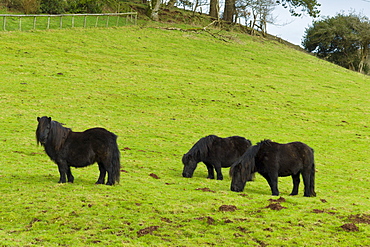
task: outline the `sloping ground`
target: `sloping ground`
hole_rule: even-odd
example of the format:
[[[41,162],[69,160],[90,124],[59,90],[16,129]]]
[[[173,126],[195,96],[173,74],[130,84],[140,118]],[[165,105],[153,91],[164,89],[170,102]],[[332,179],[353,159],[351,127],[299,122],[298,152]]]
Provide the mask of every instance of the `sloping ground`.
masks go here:
[[[369,245],[370,228],[367,219],[369,215],[369,143],[370,81],[368,77],[346,70],[276,42],[234,33],[193,31],[166,30],[142,25],[138,27],[107,29],[80,29],[22,33],[18,32],[0,33],[0,79],[1,83],[0,92],[2,133],[0,155],[0,192],[2,200],[0,207],[0,243],[5,246],[48,245],[85,246],[89,244],[119,246],[166,246],[299,245]],[[227,169],[223,169],[224,181],[206,180],[206,167],[200,163],[192,179],[182,178],[181,158],[199,138],[212,133],[224,137],[234,135],[244,136],[254,143],[266,138],[280,142],[303,141],[315,149],[317,198],[303,198],[303,184],[297,197],[288,197],[292,186],[290,178],[281,178],[278,183],[282,198],[271,197],[267,182],[260,176],[248,184],[242,193],[231,192]],[[122,167],[121,184],[113,187],[93,185],[99,175],[97,166],[72,170],[75,177],[75,184],[58,184],[58,169],[35,142],[36,116],[48,115],[76,131],[98,126],[105,127],[118,135]],[[224,42],[216,36],[222,35]]]

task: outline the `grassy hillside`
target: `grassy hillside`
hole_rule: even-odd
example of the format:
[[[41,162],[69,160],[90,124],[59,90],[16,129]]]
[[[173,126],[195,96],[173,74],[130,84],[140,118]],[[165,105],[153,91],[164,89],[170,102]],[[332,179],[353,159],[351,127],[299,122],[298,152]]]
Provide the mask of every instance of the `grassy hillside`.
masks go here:
[[[0,86],[2,136],[0,140],[0,245],[5,246],[85,246],[93,244],[97,246],[241,246],[314,246],[370,246],[369,137],[370,79],[274,42],[233,33],[223,33],[230,41],[224,42],[205,33],[185,32],[147,27],[128,27],[109,29],[85,29],[0,33]],[[254,143],[266,138],[279,142],[302,141],[315,149],[317,198],[303,198],[303,184],[297,197],[288,197],[292,187],[291,178],[279,178],[279,186],[282,199],[270,196],[270,188],[264,179],[257,175],[255,181],[248,183],[243,193],[230,192],[228,169],[223,169],[224,181],[208,180],[205,166],[200,163],[191,180],[181,177],[182,169],[181,158],[200,137],[214,134],[224,137],[234,135],[244,136]],[[98,176],[98,165],[72,170],[75,180],[74,184],[58,184],[59,175],[57,168],[35,141],[36,117],[48,115],[76,131],[98,126],[106,128],[118,135],[122,167],[121,182],[118,186],[93,185]],[[223,211],[223,205],[235,206],[235,211]]]

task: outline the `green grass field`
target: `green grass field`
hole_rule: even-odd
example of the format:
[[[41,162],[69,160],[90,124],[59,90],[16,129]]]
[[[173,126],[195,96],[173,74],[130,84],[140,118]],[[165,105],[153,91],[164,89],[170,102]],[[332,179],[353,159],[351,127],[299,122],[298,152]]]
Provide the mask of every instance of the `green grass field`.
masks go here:
[[[272,41],[234,33],[221,33],[231,41],[225,42],[204,33],[164,30],[147,26],[104,29],[79,29],[0,33],[0,100],[2,108],[0,119],[2,130],[0,142],[0,246],[7,246],[235,246],[370,246],[370,170],[369,166],[370,108],[370,78],[344,69]],[[246,137],[254,143],[267,138],[280,142],[302,141],[315,149],[317,198],[303,198],[303,183],[298,196],[290,197],[292,183],[290,178],[279,178],[279,187],[282,200],[274,202],[281,197],[272,197],[268,183],[259,175],[240,193],[231,192],[228,168],[223,169],[224,181],[208,180],[205,165],[199,164],[193,178],[183,179],[181,158],[197,140],[209,134],[215,134],[223,137],[238,135]],[[76,131],[101,126],[117,134],[122,166],[121,183],[115,186],[95,185],[99,173],[97,165],[72,170],[75,180],[74,184],[58,184],[59,176],[57,167],[35,142],[36,117],[47,115]],[[236,211],[223,211],[223,204]]]

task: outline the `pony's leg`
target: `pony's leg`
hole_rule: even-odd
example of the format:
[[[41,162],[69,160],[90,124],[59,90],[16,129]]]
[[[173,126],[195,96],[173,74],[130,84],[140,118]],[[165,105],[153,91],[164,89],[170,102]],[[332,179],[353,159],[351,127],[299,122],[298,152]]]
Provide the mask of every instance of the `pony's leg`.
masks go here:
[[[223,178],[221,164],[217,164],[216,163],[215,168],[217,175],[217,180],[223,180]]]
[[[303,180],[304,186],[304,196],[307,197],[313,196],[315,195],[311,195],[311,188],[312,190],[311,184],[311,180],[310,175],[311,177],[310,171],[308,171],[304,170],[302,173]]]
[[[68,165],[66,163],[62,162],[58,162],[57,165],[58,163],[58,168],[60,175],[60,181],[59,179],[58,183],[66,183],[66,177],[68,169]]]
[[[106,184],[107,185],[114,185],[115,182],[114,181],[113,174],[112,176],[113,171],[111,170],[113,170],[112,166],[107,166],[103,164],[111,164],[108,162],[106,162],[102,164],[103,167],[108,174],[108,178]],[[105,176],[105,171],[104,173],[104,178]],[[101,175],[102,177],[102,172]],[[99,166],[100,168],[100,165]]]
[[[293,196],[298,194],[299,187],[300,181],[300,173],[296,173],[298,174],[292,175],[293,184],[293,188],[292,191],[290,195]]]
[[[96,183],[97,184],[104,184],[106,173],[107,172],[103,163],[100,162],[98,163],[99,167],[100,174],[98,179]]]
[[[278,175],[276,174],[261,174],[267,181],[269,185],[273,196],[277,196],[279,195],[278,184]]]
[[[73,183],[74,182],[74,178],[71,172],[70,166],[68,166],[66,173],[68,182]]]
[[[315,197],[316,197],[315,186],[315,168],[314,163],[312,167],[311,166],[310,179],[310,196]]]
[[[106,185],[114,185],[114,180],[112,174],[112,169],[108,169],[107,171],[108,175],[108,179]]]
[[[205,163],[206,166],[208,171],[208,175],[207,178],[210,179],[214,179],[214,170],[213,165],[209,164],[210,163]]]

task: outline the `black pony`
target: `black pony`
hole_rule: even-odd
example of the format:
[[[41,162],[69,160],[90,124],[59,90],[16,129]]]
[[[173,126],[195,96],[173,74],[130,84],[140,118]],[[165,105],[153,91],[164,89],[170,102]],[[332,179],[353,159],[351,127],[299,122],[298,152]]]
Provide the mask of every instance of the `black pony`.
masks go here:
[[[36,134],[37,144],[41,143],[49,157],[58,165],[60,176],[59,183],[66,183],[66,175],[69,182],[73,183],[74,179],[71,172],[70,167],[84,167],[97,162],[99,166],[100,174],[96,184],[104,184],[106,173],[108,173],[108,178],[107,185],[112,185],[119,182],[120,174],[120,153],[116,141],[118,136],[102,128],[95,128],[89,129],[83,132],[73,132],[71,129],[63,127],[59,122],[52,121],[50,117],[37,117],[38,123]]]
[[[297,195],[300,181],[300,174],[302,174],[304,185],[304,196],[309,197],[317,195],[314,190],[315,176],[314,153],[312,148],[301,142],[294,142],[285,144],[281,144],[268,140],[264,140],[256,145],[252,146],[244,153],[242,157],[231,166],[230,175],[232,179],[231,186],[231,190],[238,192],[243,191],[247,180],[251,180],[251,179],[255,172],[260,173],[267,181],[274,196],[279,195],[278,184],[278,177],[292,176],[293,184],[293,189],[290,195]]]
[[[221,167],[230,167],[234,162],[238,160],[243,153],[252,145],[251,142],[243,137],[235,136],[225,138],[221,138],[217,136],[213,135],[209,135],[200,139],[187,153],[183,155],[182,161],[184,165],[183,174],[182,172],[183,177],[191,178],[199,162],[203,162],[207,166],[209,179],[214,179],[214,168],[216,171],[218,180],[222,180],[223,176],[221,172]]]

